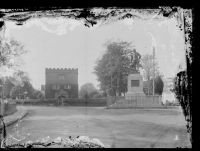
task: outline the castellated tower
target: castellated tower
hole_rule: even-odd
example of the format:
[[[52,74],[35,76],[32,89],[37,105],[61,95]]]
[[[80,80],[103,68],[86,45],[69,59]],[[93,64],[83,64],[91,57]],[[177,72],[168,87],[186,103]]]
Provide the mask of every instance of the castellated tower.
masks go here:
[[[78,69],[70,68],[46,68],[45,71],[45,97],[48,98],[56,98],[59,96],[63,96],[67,98],[78,98]]]

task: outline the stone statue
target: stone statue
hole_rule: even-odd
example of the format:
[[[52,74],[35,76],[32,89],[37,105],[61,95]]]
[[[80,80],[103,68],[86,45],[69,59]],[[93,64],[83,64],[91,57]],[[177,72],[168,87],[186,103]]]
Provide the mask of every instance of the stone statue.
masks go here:
[[[139,71],[139,67],[141,67],[140,61],[141,57],[141,55],[137,52],[136,52],[135,48],[131,54],[131,58],[130,61],[131,59],[130,69],[131,67],[130,72],[133,73],[138,73]]]

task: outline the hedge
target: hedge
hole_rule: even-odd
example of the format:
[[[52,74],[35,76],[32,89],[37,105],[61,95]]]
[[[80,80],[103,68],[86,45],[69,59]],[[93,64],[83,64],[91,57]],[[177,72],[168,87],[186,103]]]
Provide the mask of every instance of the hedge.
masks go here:
[[[101,106],[106,106],[107,104],[107,102],[105,98],[101,99],[78,99],[80,98],[74,99],[70,98],[68,99],[63,99],[63,105],[68,106],[98,106],[96,107]],[[29,105],[56,105],[60,104],[61,106],[61,102],[62,101],[58,102],[58,99],[29,99],[25,100],[11,100],[14,101],[18,104]]]

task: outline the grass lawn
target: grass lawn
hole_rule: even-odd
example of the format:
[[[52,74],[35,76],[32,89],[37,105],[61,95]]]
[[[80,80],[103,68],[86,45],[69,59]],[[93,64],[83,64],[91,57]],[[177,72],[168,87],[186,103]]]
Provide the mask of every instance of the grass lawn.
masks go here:
[[[18,127],[15,125],[7,129],[10,131],[8,133],[18,139],[25,137],[26,139],[22,140],[21,142],[30,140],[35,141],[42,138],[49,136],[54,139],[59,136],[63,137],[74,136],[72,137],[81,136],[88,136],[92,138],[97,138],[101,141],[108,147],[136,148],[163,147],[168,147],[172,148],[176,147],[189,145],[189,140],[187,135],[184,117],[179,109],[117,109],[108,109],[101,107],[58,107],[24,106],[18,106],[26,108],[30,111],[30,114],[19,123]]]

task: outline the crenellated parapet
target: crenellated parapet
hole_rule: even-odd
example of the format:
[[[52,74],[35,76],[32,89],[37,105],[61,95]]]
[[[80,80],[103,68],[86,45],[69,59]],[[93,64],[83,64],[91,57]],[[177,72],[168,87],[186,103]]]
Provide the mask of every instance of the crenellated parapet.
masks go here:
[[[78,73],[78,68],[46,68],[46,71],[49,72],[60,72],[58,71],[63,72],[69,72]]]

